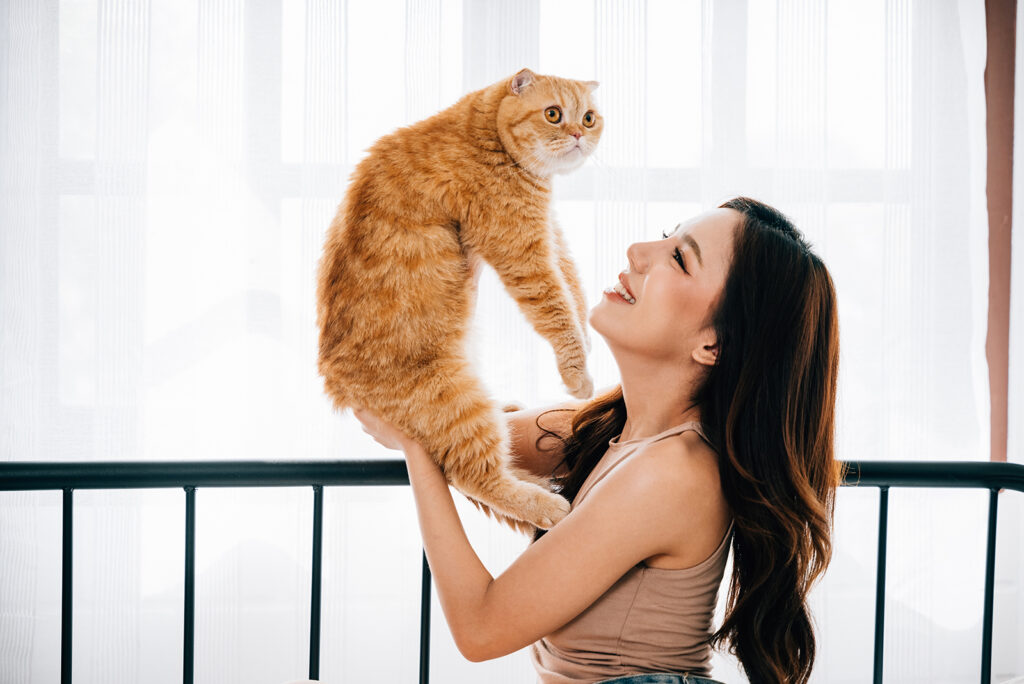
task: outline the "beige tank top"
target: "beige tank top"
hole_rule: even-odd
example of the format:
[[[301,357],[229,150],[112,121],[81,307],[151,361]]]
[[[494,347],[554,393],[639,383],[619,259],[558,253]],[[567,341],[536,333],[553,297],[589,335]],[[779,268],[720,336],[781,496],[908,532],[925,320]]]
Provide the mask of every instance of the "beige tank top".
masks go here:
[[[537,672],[539,684],[570,684],[591,683],[620,676],[648,672],[675,672],[710,677],[710,646],[706,644],[728,555],[733,525],[732,521],[716,551],[698,565],[683,569],[651,568],[642,562],[632,568],[590,606],[570,622],[530,646],[531,659]],[[592,488],[615,467],[642,447],[670,436],[693,430],[707,441],[699,423],[690,421],[649,437],[619,442],[617,437],[609,441],[608,449],[582,486],[573,504],[574,509]]]

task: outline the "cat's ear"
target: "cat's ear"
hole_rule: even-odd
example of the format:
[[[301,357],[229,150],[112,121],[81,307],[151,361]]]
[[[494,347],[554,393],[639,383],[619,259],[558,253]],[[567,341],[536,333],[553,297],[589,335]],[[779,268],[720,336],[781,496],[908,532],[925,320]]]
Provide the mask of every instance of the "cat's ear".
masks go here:
[[[522,91],[534,81],[535,77],[534,73],[527,68],[524,68],[517,73],[512,79],[510,83],[510,92],[515,95],[519,95]]]
[[[588,92],[593,92],[599,85],[599,81],[587,81],[583,83],[588,87]]]

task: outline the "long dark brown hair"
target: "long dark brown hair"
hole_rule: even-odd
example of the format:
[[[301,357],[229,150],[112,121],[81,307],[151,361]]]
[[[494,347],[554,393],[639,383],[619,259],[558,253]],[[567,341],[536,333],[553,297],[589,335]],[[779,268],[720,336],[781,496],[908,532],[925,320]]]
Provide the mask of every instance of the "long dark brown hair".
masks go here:
[[[838,322],[834,284],[825,266],[793,224],[775,208],[744,196],[720,204],[744,214],[735,234],[732,263],[712,318],[719,345],[718,357],[693,397],[700,410],[702,427],[718,454],[721,485],[734,517],[733,567],[723,624],[707,641],[716,650],[727,640],[729,652],[738,659],[751,683],[807,683],[817,647],[807,604],[807,593],[832,560],[831,534],[836,490],[846,473],[834,456],[834,425],[839,353]],[[561,439],[567,475],[553,479],[554,488],[572,502],[612,438],[621,433],[627,415],[620,386],[576,410],[569,435],[551,435]]]

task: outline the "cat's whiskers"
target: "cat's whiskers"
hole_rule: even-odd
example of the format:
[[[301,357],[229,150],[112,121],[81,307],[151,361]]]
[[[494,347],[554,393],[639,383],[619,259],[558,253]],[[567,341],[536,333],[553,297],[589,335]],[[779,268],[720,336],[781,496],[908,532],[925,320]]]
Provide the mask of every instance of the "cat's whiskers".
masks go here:
[[[522,163],[521,164],[520,160],[514,157],[510,153],[509,158],[513,160],[511,166],[519,167],[524,170],[529,171],[530,169]],[[531,163],[538,160],[535,155],[534,150],[529,150],[527,155],[523,161],[523,162],[527,163]]]
[[[530,149],[523,154],[521,159],[512,158],[511,166],[516,166],[534,175],[550,177],[554,174],[557,164],[553,164],[551,159],[535,149]],[[595,152],[593,147],[589,153],[581,150],[585,157],[584,162],[593,158],[598,169],[604,169],[608,166],[595,157]],[[571,147],[566,149],[550,150],[555,157],[563,156],[570,151]]]
[[[513,165],[518,167],[529,173],[536,175],[543,175],[533,169],[539,168],[546,170],[549,165],[546,160],[541,157],[540,154],[533,150],[529,150],[528,153],[520,164],[520,160],[514,160]]]
[[[593,161],[594,166],[601,170],[605,170],[609,168],[607,164],[600,160],[595,149],[588,157],[588,159]]]
[[[575,143],[571,143],[552,150],[551,151],[555,157],[561,160],[568,156],[572,151],[574,149],[578,149],[583,156],[583,164],[589,156],[587,152],[582,147],[578,147]],[[559,165],[548,162],[546,166],[550,167]],[[570,170],[574,170],[577,166],[573,166]],[[567,172],[563,168],[563,173]]]

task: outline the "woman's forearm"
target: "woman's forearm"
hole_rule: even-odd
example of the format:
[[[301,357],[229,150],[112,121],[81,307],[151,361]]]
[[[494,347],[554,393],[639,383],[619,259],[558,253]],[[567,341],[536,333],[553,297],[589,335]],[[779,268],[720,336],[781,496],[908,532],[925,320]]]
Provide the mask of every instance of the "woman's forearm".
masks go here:
[[[457,645],[463,654],[471,657],[467,648],[484,632],[483,599],[493,578],[473,549],[466,535],[444,476],[420,445],[414,444],[406,449],[406,459],[425,551],[441,606]]]

